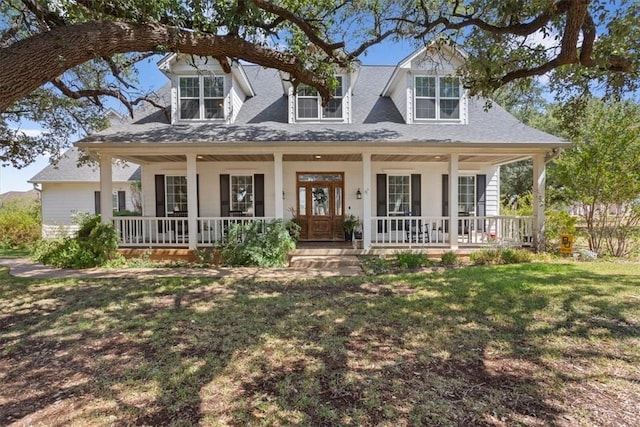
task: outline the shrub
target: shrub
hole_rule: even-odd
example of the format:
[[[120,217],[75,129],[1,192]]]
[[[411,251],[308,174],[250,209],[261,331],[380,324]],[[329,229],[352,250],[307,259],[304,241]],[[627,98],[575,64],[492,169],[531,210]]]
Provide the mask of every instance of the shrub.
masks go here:
[[[0,209],[0,248],[9,249],[30,247],[35,244],[40,237],[41,233],[41,226],[40,203],[36,200],[10,200],[3,203]]]
[[[475,251],[470,254],[470,261],[475,265],[486,265],[495,264],[499,263],[500,257],[500,252],[496,249],[483,249],[481,250]]]
[[[443,253],[441,257],[441,264],[445,266],[455,266],[459,264],[458,256],[455,252],[451,251],[450,251]]]
[[[532,254],[529,250],[519,249],[505,248],[500,251],[500,256],[502,264],[511,264],[528,263],[532,261]]]
[[[404,252],[396,253],[396,261],[399,267],[403,269],[416,269],[425,266],[429,266],[431,263],[427,256],[421,253]]]
[[[471,262],[475,265],[508,264],[525,263],[531,262],[532,258],[531,252],[523,249],[502,248],[498,249],[484,249],[473,252],[470,255]]]
[[[230,266],[243,266],[276,267],[285,265],[288,253],[295,248],[295,242],[282,220],[276,220],[269,223],[253,222],[245,224],[234,224],[229,227],[226,241],[221,246],[221,256],[224,264]]]
[[[32,252],[33,258],[45,264],[61,268],[86,268],[100,266],[117,257],[118,238],[117,233],[111,224],[102,224],[99,216],[80,215],[77,219],[80,223],[80,229],[75,237],[66,237],[55,240],[41,239]]]

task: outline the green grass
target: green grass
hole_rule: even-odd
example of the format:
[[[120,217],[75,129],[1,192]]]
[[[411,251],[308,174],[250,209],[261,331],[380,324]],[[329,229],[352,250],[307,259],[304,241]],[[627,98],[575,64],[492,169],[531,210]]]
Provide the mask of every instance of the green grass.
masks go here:
[[[31,252],[27,249],[16,249],[0,248],[0,259],[3,258],[15,258],[28,257],[30,253]]]
[[[0,425],[26,418],[33,424],[82,425],[454,425],[633,425],[640,400],[640,269],[637,264],[580,263],[552,264],[529,264],[455,269],[430,273],[287,281],[257,280],[221,281],[212,279],[96,280],[34,280],[13,278],[0,269]]]

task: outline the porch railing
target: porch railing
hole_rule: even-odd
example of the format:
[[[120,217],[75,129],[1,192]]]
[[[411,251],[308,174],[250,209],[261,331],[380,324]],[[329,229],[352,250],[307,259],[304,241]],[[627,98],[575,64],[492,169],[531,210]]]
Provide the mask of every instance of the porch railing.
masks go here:
[[[189,245],[188,218],[184,217],[113,217],[113,223],[119,237],[120,246],[137,247],[161,246],[166,247],[184,247]],[[230,227],[234,224],[245,224],[253,222],[267,223],[275,219],[270,217],[199,217],[197,221],[197,246],[211,246],[218,242],[224,240]]]
[[[405,216],[386,216],[384,217],[372,217],[371,221],[372,239],[372,246],[383,247],[395,246],[400,247],[419,247],[424,246],[445,247],[450,245],[449,217]],[[458,244],[479,246],[510,245],[518,246],[531,244],[533,233],[533,216],[466,216],[458,218]]]

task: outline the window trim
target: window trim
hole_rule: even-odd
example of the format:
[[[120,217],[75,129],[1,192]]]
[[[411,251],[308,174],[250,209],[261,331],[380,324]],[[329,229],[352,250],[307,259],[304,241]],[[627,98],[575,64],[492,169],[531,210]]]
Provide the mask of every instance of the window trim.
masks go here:
[[[322,105],[322,100],[316,89],[316,96],[304,95],[302,97],[296,89],[295,98],[295,115],[296,121],[306,122],[311,121],[345,121],[345,114],[344,101],[347,97],[345,86],[346,76],[342,74],[334,76],[342,81],[339,86],[341,89],[341,94],[337,94],[334,92],[332,99],[335,100],[340,100],[341,108],[341,113],[340,117],[324,117],[324,109]],[[299,103],[298,101],[300,98],[305,99],[316,99],[317,105],[318,116],[314,117],[300,117],[299,112]]]
[[[177,112],[178,120],[183,121],[225,121],[227,114],[225,104],[227,90],[226,85],[227,85],[225,76],[214,74],[209,75],[182,75],[178,76],[177,87]],[[181,91],[181,78],[198,78],[198,98],[192,97],[183,97]],[[184,99],[198,99],[198,111],[199,113],[197,118],[184,118],[181,114],[181,101]],[[204,79],[206,78],[210,78],[214,80],[218,79],[222,79],[222,97],[215,97],[205,96]],[[212,100],[221,100],[222,102],[223,117],[219,118],[206,118],[205,100]]]
[[[432,122],[436,121],[447,122],[460,122],[462,119],[462,113],[461,109],[463,96],[463,89],[461,85],[460,77],[453,75],[439,75],[417,74],[413,76],[413,116],[414,122]],[[417,95],[417,78],[435,78],[435,97],[421,96]],[[440,95],[441,79],[454,78],[458,80],[458,87],[459,95],[457,98],[453,97],[444,97]],[[423,118],[417,116],[417,100],[426,99],[434,101],[435,109],[435,118]],[[441,111],[442,110],[441,103],[444,100],[458,100],[458,118],[442,118]]]
[[[463,174],[458,176],[458,202],[457,200],[458,213],[461,213],[460,209],[461,197],[462,194],[460,190],[461,182],[461,178],[473,178],[471,186],[473,195],[472,206],[472,210],[464,213],[474,216],[477,208],[477,176],[473,174]]]
[[[186,175],[165,175],[164,181],[165,181],[164,189],[165,195],[165,212],[167,216],[176,212],[175,209],[169,211],[169,194],[168,190],[169,184],[169,178],[184,178],[185,183],[186,185],[187,179]],[[184,194],[185,200],[184,204],[186,208],[184,211],[180,210],[179,212],[184,212],[188,213],[188,189]],[[175,206],[175,200],[174,203]]]
[[[387,216],[404,216],[406,212],[411,212],[411,203],[412,197],[411,190],[412,192],[411,179],[411,174],[387,174],[387,186],[386,190],[387,202]],[[391,203],[391,198],[390,187],[391,189],[390,181],[391,177],[403,177],[407,179],[408,190],[407,197],[407,204],[408,210],[396,211],[390,209]]]
[[[252,192],[250,193],[247,192],[251,199],[250,201],[251,205],[247,209],[242,211],[243,215],[251,216],[255,216],[255,178],[253,174],[229,174],[229,201],[230,199],[229,207],[230,211],[235,211],[234,206],[234,202],[238,203],[236,199],[235,202],[233,197],[234,193],[234,185],[233,183],[234,177],[249,177],[251,180],[251,184]]]

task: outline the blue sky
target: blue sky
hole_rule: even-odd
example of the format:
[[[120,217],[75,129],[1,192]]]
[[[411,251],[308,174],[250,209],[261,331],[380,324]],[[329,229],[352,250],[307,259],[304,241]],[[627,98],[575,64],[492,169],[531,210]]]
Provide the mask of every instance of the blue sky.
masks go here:
[[[26,182],[48,165],[48,157],[40,156],[34,163],[20,170],[8,166],[4,167],[0,167],[0,194],[10,191],[25,191],[33,188],[32,184]],[[407,41],[395,43],[386,43],[375,46],[369,49],[366,55],[361,56],[362,64],[371,65],[394,65],[414,51],[418,46]],[[140,81],[144,83],[144,87],[149,87],[155,89],[161,86],[167,81],[166,77],[157,70],[155,61],[143,64],[139,67],[140,73]],[[28,131],[36,131],[39,129],[35,125],[23,124],[22,130]],[[120,106],[113,106],[120,111]]]

